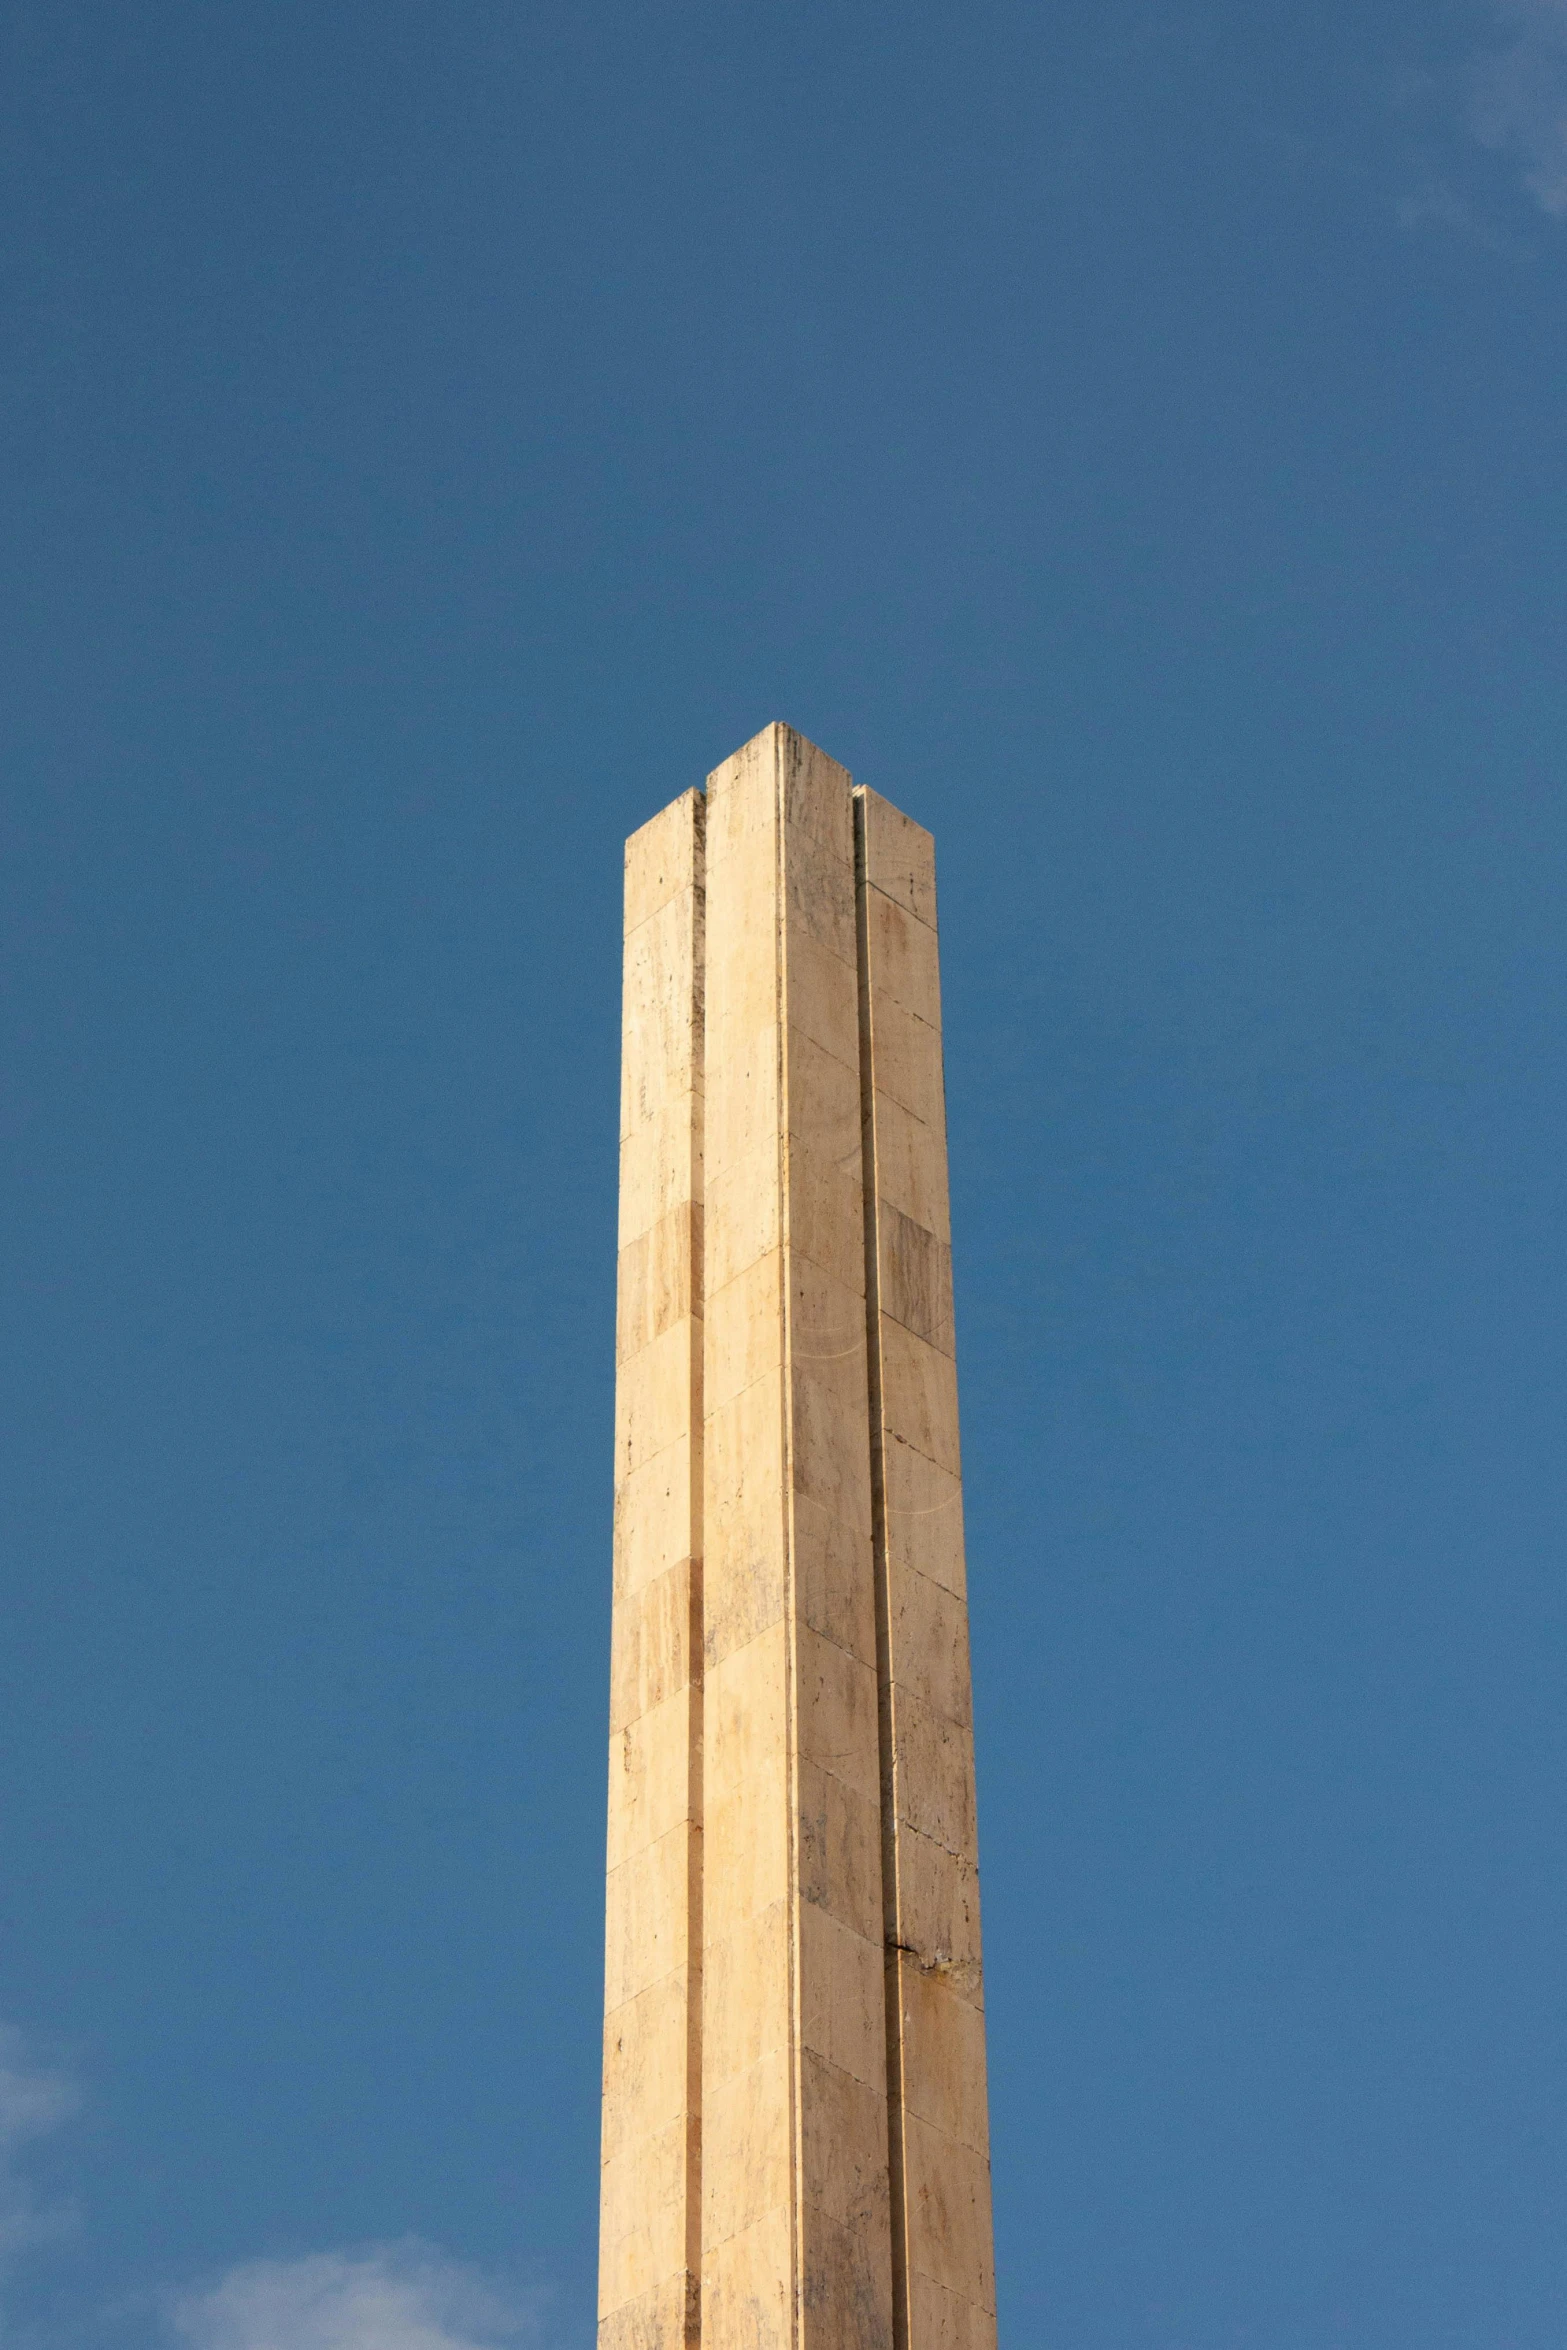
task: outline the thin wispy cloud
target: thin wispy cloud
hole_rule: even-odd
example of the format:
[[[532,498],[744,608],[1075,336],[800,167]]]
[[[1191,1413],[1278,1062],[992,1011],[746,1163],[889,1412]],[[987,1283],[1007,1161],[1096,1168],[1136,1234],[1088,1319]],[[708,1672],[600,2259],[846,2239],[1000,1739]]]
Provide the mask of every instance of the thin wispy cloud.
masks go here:
[[[1567,0],[1497,0],[1497,16],[1511,36],[1506,45],[1475,66],[1471,91],[1471,127],[1483,145],[1508,158],[1518,167],[1522,184],[1542,212],[1556,219],[1567,219]]]
[[[262,2260],[235,2267],[210,2288],[177,2299],[171,2313],[173,2332],[189,2350],[497,2350],[500,2345],[532,2345],[540,2340],[536,2308],[500,2293],[471,2268],[415,2241],[289,2260]]]
[[[1436,176],[1430,176],[1398,200],[1396,208],[1400,225],[1410,230],[1429,226],[1448,229],[1472,241],[1487,243],[1493,241],[1473,202]]]
[[[12,2026],[0,2024],[0,2286],[7,2282],[18,2259],[41,2244],[68,2232],[76,2221],[72,2206],[40,2195],[30,2166],[40,2144],[57,2133],[80,2108],[80,2092],[71,2077],[40,2062],[23,2035]]]

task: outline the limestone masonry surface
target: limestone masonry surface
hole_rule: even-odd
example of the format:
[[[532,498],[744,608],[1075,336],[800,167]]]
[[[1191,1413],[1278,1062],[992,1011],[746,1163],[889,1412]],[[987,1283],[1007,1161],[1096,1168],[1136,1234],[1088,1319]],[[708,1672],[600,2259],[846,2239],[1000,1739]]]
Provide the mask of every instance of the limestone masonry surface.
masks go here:
[[[930,836],[790,729],[774,724],[630,838],[626,874],[599,2346],[618,2350],[993,2350],[996,2340],[974,1790],[933,850]]]

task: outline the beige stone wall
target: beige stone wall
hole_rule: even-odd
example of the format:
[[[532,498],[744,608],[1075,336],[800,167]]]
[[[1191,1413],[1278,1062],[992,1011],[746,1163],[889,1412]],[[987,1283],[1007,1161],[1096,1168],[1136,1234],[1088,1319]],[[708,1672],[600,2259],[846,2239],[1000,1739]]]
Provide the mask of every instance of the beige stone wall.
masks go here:
[[[633,835],[626,849],[614,1525],[599,2306],[601,2350],[671,2350],[700,2341],[700,2070],[702,1823],[702,1424],[704,799],[690,792]]]
[[[873,1444],[880,1635],[885,1946],[898,2343],[910,2350],[987,2350],[996,2340],[972,1724],[933,846],[930,836],[874,793],[857,793],[862,1049],[864,1053]]]
[[[995,2340],[969,1692],[931,840],[788,728],[771,727],[628,844],[601,2310],[602,2350],[983,2350]]]
[[[707,1766],[713,1794],[704,1897],[703,2350],[880,2350],[891,2343],[891,2270],[881,1936],[880,1797],[866,1342],[852,800],[849,776],[793,734],[770,729],[709,779],[709,1312],[705,1404]]]

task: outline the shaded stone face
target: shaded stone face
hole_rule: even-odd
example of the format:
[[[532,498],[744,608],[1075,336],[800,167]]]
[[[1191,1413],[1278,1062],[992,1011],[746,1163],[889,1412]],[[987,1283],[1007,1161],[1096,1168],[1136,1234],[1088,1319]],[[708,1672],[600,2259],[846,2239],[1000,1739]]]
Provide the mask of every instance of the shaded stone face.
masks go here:
[[[993,2350],[995,2331],[973,1770],[933,855],[929,836],[787,727],[771,726],[627,843],[600,2303],[600,2350]]]

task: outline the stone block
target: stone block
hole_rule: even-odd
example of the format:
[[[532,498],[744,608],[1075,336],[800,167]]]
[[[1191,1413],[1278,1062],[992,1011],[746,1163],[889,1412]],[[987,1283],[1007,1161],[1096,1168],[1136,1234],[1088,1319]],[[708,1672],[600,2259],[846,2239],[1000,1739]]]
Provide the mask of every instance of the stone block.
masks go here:
[[[639,1588],[629,1589],[617,1598],[612,1624],[610,1728],[612,1736],[687,1686],[695,1663],[700,1679],[698,1578],[694,1577],[692,1560],[687,1557]]]
[[[908,2350],[997,2350],[997,2324],[995,2310],[978,2307],[917,2272],[909,2280],[909,2307]]]
[[[703,2079],[703,2242],[715,2246],[749,2228],[775,2210],[789,2208],[791,2181],[791,2115],[790,2066],[787,2050],[780,2048],[763,2056],[744,2072],[716,2082]]]
[[[604,2032],[602,2160],[612,2162],[644,2140],[662,2134],[689,2111],[689,2035],[687,2025],[690,1985],[687,1968],[681,1967],[605,2016]]]
[[[842,2222],[812,2203],[805,2203],[801,2228],[798,2350],[892,2350],[890,2225]]]
[[[784,1620],[788,1597],[787,1562],[781,1546],[732,1558],[721,1575],[710,1577],[705,1608],[705,1660],[708,1671],[751,1643],[762,1632]]]
[[[889,1969],[889,1986],[895,1979],[901,2010],[900,2037],[902,2056],[900,2091],[902,2108],[982,2158],[989,2151],[984,2010],[961,1997],[940,1969],[924,1969],[907,1953],[896,1953],[896,1971]]]
[[[706,1202],[704,1221],[707,1260],[705,1288],[711,1297],[750,1266],[779,1247],[782,1239],[778,1152],[775,1147],[715,1169],[705,1182]]]
[[[703,1152],[705,1180],[742,1163],[772,1161],[776,1188],[779,1157],[778,1138],[783,1077],[782,1028],[766,1019],[742,1024],[738,1019],[709,1041],[713,1046],[713,1082],[703,1098]]]
[[[889,1562],[888,1577],[889,1658],[892,1681],[897,1687],[911,1691],[931,1710],[964,1727],[972,1726],[972,1710],[967,1609],[963,1600],[930,1579]]]
[[[782,1755],[764,1769],[734,1781],[708,1763],[704,1771],[703,1884],[704,1948],[721,1943],[737,1920],[760,1913],[789,1894],[794,1863],[788,1831],[788,1775]]]
[[[703,1331],[701,1322],[687,1318],[667,1328],[622,1365],[616,1384],[616,1474],[622,1481],[674,1443],[687,1439],[701,1416],[701,1367]]]
[[[866,786],[857,787],[855,797],[861,804],[863,870],[867,884],[889,897],[934,930],[937,921],[934,843],[931,834]]]
[[[788,1243],[792,1259],[802,1257],[821,1266],[848,1288],[864,1281],[864,1264],[861,1179],[858,1166],[825,1164],[809,1156],[791,1154],[788,1173]]]
[[[884,1482],[887,1556],[890,1564],[927,1576],[962,1599],[966,1591],[961,1484],[959,1476],[906,1445],[884,1444],[882,1453]]]
[[[705,1690],[705,1732],[709,1762],[722,1765],[723,1773],[738,1780],[760,1770],[778,1767],[785,1752],[789,1646],[786,1627],[781,1621],[707,1672]]]
[[[610,1795],[607,1864],[612,1870],[639,1848],[653,1844],[688,1820],[700,1823],[699,1776],[693,1772],[694,1725],[692,1692],[686,1687],[631,1722],[609,1740]]]
[[[702,2269],[702,2350],[793,2350],[793,2292],[790,2211],[782,2204],[768,2212],[752,2226],[715,2243],[705,2236]]]
[[[678,1322],[702,1313],[702,1206],[686,1200],[620,1251],[617,1280],[617,1363],[628,1360]]]
[[[755,872],[766,872],[768,857],[776,855],[775,841],[779,812],[779,736],[794,731],[771,722],[707,776],[707,866],[710,886],[715,865],[732,859]]]
[[[886,2226],[888,2211],[888,2148],[885,2095],[806,2047],[800,2055],[800,2192],[805,2202],[854,2228],[875,2232]]]
[[[687,1962],[694,1830],[682,1825],[651,1845],[642,1847],[606,1873],[606,2013],[615,2010]]]
[[[701,1523],[701,1495],[695,1445],[689,1432],[629,1473],[617,1478],[614,1501],[615,1600],[644,1586],[693,1555],[693,1531]]]
[[[940,1034],[941,1009],[937,937],[933,928],[879,890],[869,890],[865,897],[866,961],[869,974],[873,1024],[877,1010],[889,999]]]
[[[801,1621],[875,1671],[877,1651],[872,1545],[863,1531],[803,1494],[795,1493],[793,1512],[795,1602]]]
[[[785,822],[808,835],[839,869],[853,878],[854,864],[853,782],[849,771],[792,728],[777,723],[771,729],[780,805]]]
[[[706,1477],[703,1510],[706,1548],[704,1606],[706,1663],[709,1671],[781,1618],[787,1586],[786,1513],[782,1382],[779,1373],[756,1380],[710,1413],[705,1424]]]
[[[676,2273],[645,2294],[600,2317],[597,2336],[597,2350],[700,2350],[701,2339],[699,2286],[696,2276],[685,2271]]]
[[[782,1899],[732,1920],[723,1940],[706,1944],[703,1963],[702,2008],[702,2070],[707,2083],[715,2085],[750,2070],[762,2057],[788,2045],[791,2020],[790,1988],[789,1903]]]
[[[882,1421],[889,1448],[900,1440],[955,1476],[961,1473],[955,1359],[884,1316],[880,1324]]]
[[[879,1942],[854,1931],[828,1912],[805,1899],[799,1910],[800,2044],[873,2091],[878,2099],[885,2096],[887,2044],[883,1953]]]
[[[847,1282],[811,1258],[792,1251],[787,1271],[787,1341],[789,1361],[799,1371],[829,1379],[843,1377],[860,1397],[859,1409],[862,1415],[867,1407],[863,1391],[866,1356],[866,1316],[863,1281]],[[778,1314],[779,1300],[770,1301],[774,1318]]]
[[[732,1401],[766,1375],[776,1396],[784,1355],[782,1302],[784,1273],[783,1253],[775,1249],[746,1267],[712,1297],[706,1317],[703,1390],[708,1414]]]
[[[610,2311],[650,2293],[671,2276],[684,2272],[687,2247],[687,2132],[683,2119],[661,2132],[641,2140],[602,2167],[600,2177],[600,2307]]]
[[[788,1136],[782,1162],[790,1172],[806,1166],[819,1171],[831,1167],[852,1175],[858,1187],[863,1173],[862,1104],[856,1062],[845,1062],[826,1050],[802,1029],[790,1026],[784,1032],[785,1127]],[[849,1276],[863,1293],[863,1238],[859,1273]]]
[[[780,932],[774,900],[775,876],[767,875],[760,892],[737,871],[726,882],[721,875],[709,901],[712,911],[707,922],[703,953],[703,996],[707,1046],[705,1058],[708,1069],[721,1077],[727,1064],[725,1054],[713,1051],[714,1039],[737,1031],[747,1033],[775,1023],[779,1016],[781,975]]]
[[[628,935],[675,897],[702,885],[702,843],[707,805],[702,794],[692,789],[680,796],[630,836],[625,847],[624,926]]]
[[[862,1314],[861,1342],[836,1357],[793,1358],[790,1435],[792,1489],[863,1533],[868,1544],[871,1534],[870,1442]]]
[[[888,1928],[891,1941],[903,1945],[918,1965],[941,1975],[957,1995],[978,2008],[983,2006],[980,1900],[976,1863],[899,1820],[893,1842],[894,1883]]]
[[[870,1029],[871,1070],[874,1088],[898,1102],[931,1131],[945,1137],[944,1082],[940,1031],[914,1016],[890,998],[872,998]]]
[[[705,1686],[704,1816],[704,1930],[707,1941],[719,1942],[736,1919],[761,1911],[789,1895],[790,1862],[788,1753],[785,1736],[787,1648],[783,1621],[708,1670]]]
[[[783,917],[786,972],[793,943],[803,935],[830,951],[852,974],[857,962],[856,917],[852,868],[815,841],[802,826],[786,822],[783,829]]]
[[[720,1085],[744,1082],[754,1068],[752,1041],[778,1032],[783,1022],[780,948],[775,925],[763,908],[748,911],[727,925],[709,924],[705,953],[704,1002],[704,1095],[711,1095]]]
[[[875,1673],[861,1661],[804,1626],[795,1627],[795,1697],[800,1757],[815,1763],[875,1805],[880,1802],[880,1779],[877,1684]]]
[[[879,1937],[883,1913],[881,1816],[879,1804],[822,1765],[802,1757],[797,1766],[799,1817],[798,1866],[800,1903],[825,1911],[850,1930],[873,1942]]]
[[[630,1129],[620,1140],[620,1179],[617,1245],[622,1248],[686,1203],[703,1197],[702,1130],[702,1097],[692,1093],[673,1098]]]
[[[784,959],[784,1015],[788,1028],[808,1038],[852,1073],[858,1085],[859,1053],[858,973],[852,956],[846,960],[806,930],[789,932]]]
[[[972,1733],[925,1707],[910,1692],[894,1688],[892,1702],[894,1793],[898,1819],[964,1859],[977,1862]]]
[[[873,1148],[877,1195],[932,1232],[939,1239],[950,1242],[950,1215],[944,1121],[932,1128],[879,1087],[875,1092]]]
[[[621,1130],[623,1135],[678,1095],[702,1090],[701,1038],[698,1020],[703,984],[699,894],[688,890],[662,906],[626,937],[624,950]]]
[[[949,1356],[955,1356],[951,1247],[886,1200],[877,1200],[878,1303],[882,1313]]]
[[[995,2299],[989,2160],[961,2145],[912,2114],[904,2114],[905,2208],[910,2269],[982,2308],[994,2308]]]
[[[710,865],[708,903],[704,949],[704,993],[709,1038],[747,1002],[753,1006],[765,999],[755,991],[762,987],[768,1000],[776,1001],[780,938],[775,871],[748,871],[745,859],[726,859],[719,867]],[[710,1072],[721,1066],[710,1049],[706,1057]],[[776,829],[770,816],[766,827],[775,837]],[[767,851],[769,859],[776,853],[771,844]]]

